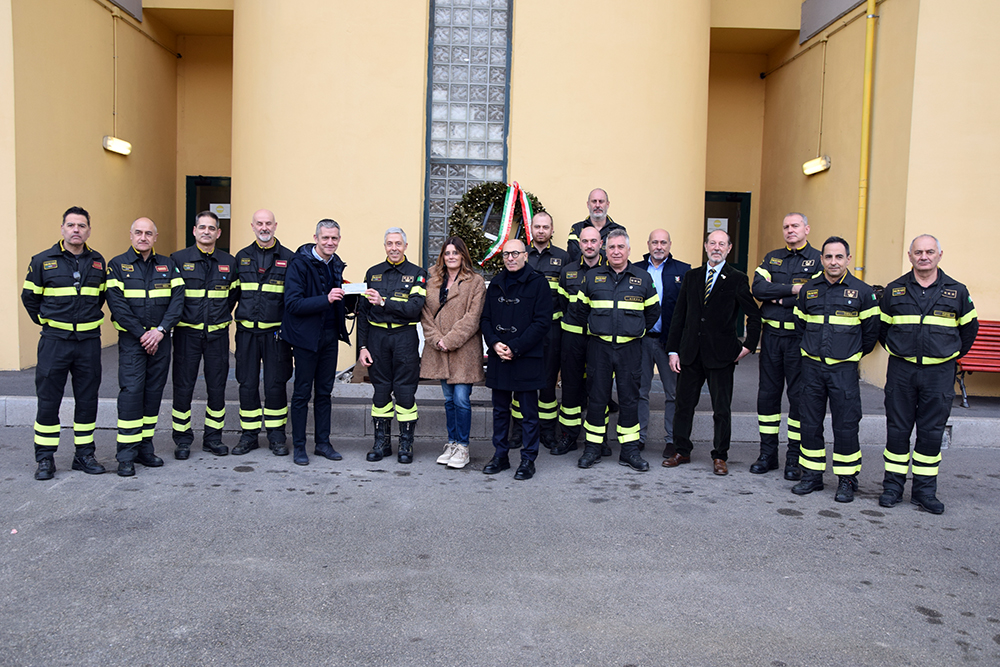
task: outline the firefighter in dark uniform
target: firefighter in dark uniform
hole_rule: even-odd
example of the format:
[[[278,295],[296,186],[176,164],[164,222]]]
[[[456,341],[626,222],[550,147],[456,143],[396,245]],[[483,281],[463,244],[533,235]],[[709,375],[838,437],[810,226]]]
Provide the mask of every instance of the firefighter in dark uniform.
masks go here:
[[[275,235],[277,223],[271,210],[261,209],[254,213],[251,224],[256,240],[236,254],[236,260],[239,288],[239,301],[235,312],[236,326],[236,375],[239,386],[241,438],[231,453],[240,456],[258,447],[258,437],[262,426],[266,429],[269,446],[276,457],[288,455],[285,426],[288,419],[287,383],[293,371],[291,346],[279,336],[284,309],[285,273],[294,252],[280,244]],[[259,388],[262,365],[264,388],[264,404],[262,409]]]
[[[176,459],[188,459],[193,441],[191,402],[200,364],[203,357],[207,399],[203,445],[204,450],[218,456],[228,455],[228,449],[222,442],[222,431],[225,421],[225,391],[229,367],[228,327],[232,319],[232,311],[239,294],[235,257],[215,247],[221,232],[218,216],[205,210],[196,217],[194,233],[197,244],[171,254],[185,282],[184,311],[174,333],[173,396],[172,420]]]
[[[589,227],[594,227],[600,232],[602,245],[600,252],[602,256],[606,255],[604,246],[611,231],[618,230],[626,231],[624,226],[616,223],[608,215],[609,201],[607,193],[602,189],[595,189],[590,192],[587,203],[589,214],[588,218],[572,225],[567,242],[567,251],[571,262],[579,260],[581,255],[580,242],[580,235],[583,229]]]
[[[938,240],[931,235],[920,235],[910,245],[908,254],[913,270],[887,285],[881,301],[881,325],[879,340],[889,354],[884,401],[887,425],[886,446],[884,452],[885,475],[879,505],[890,508],[901,501],[910,462],[910,435],[916,425],[916,440],[912,455],[912,474],[911,503],[936,515],[944,512],[944,505],[936,496],[942,437],[952,406],[957,359],[970,350],[978,332],[977,312],[966,287],[937,268],[942,254]]]
[[[587,365],[589,403],[585,425],[586,445],[584,453],[577,463],[580,468],[589,468],[600,460],[606,429],[605,413],[611,398],[613,380],[617,382],[620,406],[617,425],[617,434],[621,447],[619,463],[639,471],[647,471],[649,466],[639,453],[638,399],[641,373],[642,337],[658,320],[660,313],[659,297],[652,279],[646,271],[628,261],[630,246],[627,234],[620,229],[608,234],[606,246],[608,264],[589,271],[567,316],[568,324],[579,327],[586,325],[589,333]]]
[[[784,469],[784,479],[796,481],[802,477],[799,463],[800,426],[798,384],[801,367],[800,336],[795,326],[794,308],[801,285],[821,272],[820,253],[807,242],[809,228],[806,216],[799,213],[788,213],[783,220],[785,247],[769,252],[755,272],[751,292],[761,303],[762,327],[757,404],[760,439],[760,455],[750,467],[750,473],[761,474],[779,468],[779,435],[782,396],[786,383],[789,406],[787,421],[788,443]]]
[[[367,455],[367,461],[375,462],[391,454],[391,423],[395,397],[395,413],[399,426],[398,463],[409,464],[413,458],[413,442],[418,413],[415,401],[415,393],[419,379],[418,326],[426,294],[426,271],[408,261],[405,256],[407,245],[405,232],[396,226],[385,232],[384,243],[387,260],[369,269],[364,278],[368,288],[360,302],[361,306],[358,322],[359,361],[367,368],[374,390],[372,412],[375,434],[373,449]]]
[[[184,306],[184,283],[173,260],[155,252],[154,245],[157,239],[157,230],[153,221],[147,218],[139,218],[130,225],[130,249],[111,260],[108,267],[107,298],[113,324],[118,331],[119,375],[117,454],[118,474],[122,476],[134,476],[134,461],[148,467],[163,466],[163,461],[155,454],[152,441],[160,409],[162,395],[169,371],[171,352],[170,331],[179,321]]]
[[[71,468],[90,474],[101,474],[107,470],[96,460],[94,439],[101,372],[100,326],[104,319],[102,309],[105,299],[105,261],[102,255],[89,247],[86,242],[91,232],[89,212],[79,207],[71,207],[63,215],[61,230],[63,239],[47,250],[31,258],[22,292],[22,302],[32,321],[43,327],[37,348],[36,389],[37,401],[34,442],[37,481],[52,479],[55,471],[54,454],[58,446],[60,434],[59,411],[68,373],[72,375],[74,402],[74,436],[75,454]]]
[[[835,501],[847,503],[853,500],[862,461],[858,435],[862,411],[859,387],[858,361],[873,350],[878,338],[880,324],[878,304],[871,287],[851,274],[847,267],[851,260],[849,244],[841,237],[830,237],[823,244],[821,254],[823,274],[804,283],[798,295],[795,310],[797,328],[802,332],[801,353],[803,357],[800,382],[801,447],[800,464],[803,470],[802,480],[791,489],[797,496],[824,489],[823,476],[826,466],[826,452],[823,433],[827,399],[829,399],[834,434],[833,471],[839,478]]]
[[[552,316],[552,325],[545,340],[544,356],[546,381],[545,388],[539,392],[538,407],[541,432],[541,444],[549,450],[557,444],[558,436],[557,422],[558,414],[558,403],[556,399],[556,390],[560,369],[561,329],[562,310],[556,307]],[[552,293],[553,304],[558,304],[559,279],[563,269],[569,264],[568,253],[552,244],[553,221],[549,213],[543,211],[535,214],[531,222],[532,242],[527,255],[527,266],[545,275]],[[519,403],[515,398],[512,403],[511,411],[514,418],[510,440],[512,448],[520,445],[521,437]]]
[[[561,339],[560,367],[562,382],[562,399],[559,414],[562,436],[558,444],[549,451],[553,455],[563,455],[578,448],[578,440],[583,422],[583,408],[587,401],[586,368],[588,341],[585,322],[575,326],[568,321],[568,314],[588,273],[598,267],[606,266],[606,260],[600,253],[602,242],[598,229],[589,226],[581,232],[580,245],[582,254],[579,260],[571,263],[561,272],[558,297],[553,306],[564,314],[560,321]],[[610,448],[602,443],[602,456],[611,456]]]

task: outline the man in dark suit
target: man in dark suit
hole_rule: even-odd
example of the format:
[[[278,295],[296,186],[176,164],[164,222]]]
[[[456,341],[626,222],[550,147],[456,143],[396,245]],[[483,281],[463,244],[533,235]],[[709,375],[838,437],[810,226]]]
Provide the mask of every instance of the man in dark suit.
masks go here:
[[[661,464],[669,468],[688,463],[693,446],[690,437],[694,413],[703,384],[707,380],[714,413],[714,444],[712,455],[715,475],[728,475],[727,461],[731,432],[731,407],[734,367],[739,360],[755,351],[761,334],[761,318],[759,308],[750,293],[748,276],[725,262],[732,246],[728,233],[719,229],[709,234],[705,246],[708,263],[687,273],[684,278],[671,323],[666,346],[672,372],[679,373],[674,428],[675,453]],[[742,346],[737,336],[737,319],[741,307],[747,317],[746,338]]]

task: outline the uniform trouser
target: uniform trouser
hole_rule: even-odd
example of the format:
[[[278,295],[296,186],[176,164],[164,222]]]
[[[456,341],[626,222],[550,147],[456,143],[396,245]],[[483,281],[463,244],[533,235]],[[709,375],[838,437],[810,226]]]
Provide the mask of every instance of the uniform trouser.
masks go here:
[[[314,433],[316,446],[329,443],[331,428],[331,395],[336,375],[340,340],[337,329],[328,329],[323,332],[318,344],[317,352],[298,347],[293,348],[295,367],[295,378],[291,406],[292,436],[294,446],[304,449],[306,442],[306,427],[309,399],[314,394]]]
[[[585,425],[587,450],[600,449],[605,437],[607,426],[606,413],[612,397],[612,385],[617,382],[619,405],[617,433],[623,454],[629,451],[637,451],[639,438],[638,403],[642,353],[641,340],[634,340],[618,346],[592,337],[587,348],[588,407]]]
[[[675,410],[675,402],[677,375],[669,367],[669,359],[668,354],[661,344],[659,337],[652,337],[648,335],[642,338],[642,357],[638,407],[640,430],[640,442],[646,442],[649,418],[649,398],[655,366],[660,378],[665,395],[664,408],[664,420],[665,444],[673,444],[673,425]]]
[[[163,336],[154,355],[149,355],[143,348],[138,338],[122,331],[119,335],[119,393],[117,401],[118,416],[117,461],[122,462],[133,461],[140,450],[145,454],[153,454],[152,441],[160,409],[162,396],[170,367],[171,353],[171,336]]]
[[[98,391],[101,380],[101,345],[99,336],[83,340],[66,340],[53,337],[41,336],[37,348],[37,362],[35,378],[37,402],[34,441],[36,462],[53,456],[59,443],[60,433],[59,410],[68,374],[71,374],[74,399],[74,442],[78,456],[93,454],[95,450],[94,439],[98,401]]]
[[[285,430],[288,414],[286,385],[292,374],[292,349],[275,331],[250,331],[238,329],[236,333],[236,377],[239,384],[240,412],[241,427],[244,433],[255,438],[263,426],[266,430],[271,445],[285,444],[286,440]],[[262,366],[263,368],[264,404],[262,409],[259,391]]]
[[[415,326],[406,326],[389,329],[371,325],[366,345],[373,361],[368,373],[374,389],[372,412],[374,418],[393,418],[393,398],[395,398],[395,413],[398,422],[415,421],[419,417],[415,403],[415,394],[419,379],[420,360],[418,350],[418,336]]]
[[[861,467],[861,453],[859,443],[859,425],[862,413],[859,385],[858,364],[854,362],[844,362],[830,365],[810,358],[803,358],[800,379],[800,410],[802,430],[801,451],[799,463],[806,473],[824,473],[826,466],[826,452],[824,438],[824,419],[828,399],[833,427],[834,442],[832,470],[837,476],[853,476],[859,474]]]
[[[761,446],[760,451],[762,456],[774,457],[778,454],[782,396],[786,385],[789,407],[787,422],[788,442],[786,461],[796,463],[799,457],[800,435],[799,382],[802,359],[800,348],[801,337],[793,335],[777,335],[769,331],[769,327],[765,326],[759,356],[759,379],[757,401],[758,420]]]
[[[677,404],[674,425],[674,440],[677,453],[683,456],[690,456],[693,446],[691,435],[695,409],[699,401],[702,387],[707,380],[713,412],[713,422],[714,428],[712,458],[727,461],[731,438],[731,408],[735,362],[719,368],[705,368],[699,355],[691,364],[682,364],[677,386]]]
[[[544,341],[543,356],[545,363],[545,387],[538,391],[538,405],[539,419],[542,427],[552,438],[556,437],[555,426],[559,415],[556,388],[559,379],[560,367],[560,356],[562,332],[559,321],[554,320]],[[514,397],[512,404],[512,415],[517,420],[522,420],[518,398]]]
[[[587,386],[586,365],[588,342],[588,336],[570,332],[563,331],[561,345],[562,401],[559,413],[559,421],[565,436],[575,443],[579,436],[583,421],[583,407],[587,399]]]
[[[204,373],[207,395],[207,402],[203,442],[221,445],[225,416],[225,392],[229,366],[228,335],[224,332],[207,337],[204,332],[196,330],[188,331],[183,328],[174,328],[173,393],[172,426],[175,445],[181,449],[190,448],[194,438],[191,421],[192,416],[191,403],[195,383],[198,377],[200,361],[204,357]]]
[[[493,418],[493,444],[495,448],[495,455],[500,458],[507,458],[509,449],[508,434],[508,428],[511,416],[511,403],[516,398],[520,405],[522,414],[522,443],[521,456],[522,460],[534,461],[538,454],[540,443],[537,391],[528,391],[516,392],[493,389],[492,394]]]
[[[884,460],[886,473],[895,473],[901,492],[910,461],[910,437],[916,425],[916,440],[912,456],[912,470],[915,482],[918,476],[937,477],[941,455],[942,438],[954,399],[955,361],[932,365],[917,365],[890,355],[888,363],[884,402],[887,426],[887,433]]]

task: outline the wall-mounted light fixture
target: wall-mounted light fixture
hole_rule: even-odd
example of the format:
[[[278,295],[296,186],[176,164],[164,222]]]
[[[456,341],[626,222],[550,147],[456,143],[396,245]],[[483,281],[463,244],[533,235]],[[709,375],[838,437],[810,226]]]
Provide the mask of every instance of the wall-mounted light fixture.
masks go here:
[[[831,165],[831,159],[827,156],[824,155],[805,162],[802,166],[803,172],[806,175],[811,175],[825,171],[830,169]]]
[[[128,142],[113,136],[103,136],[103,146],[106,150],[123,155],[130,155],[133,146]]]

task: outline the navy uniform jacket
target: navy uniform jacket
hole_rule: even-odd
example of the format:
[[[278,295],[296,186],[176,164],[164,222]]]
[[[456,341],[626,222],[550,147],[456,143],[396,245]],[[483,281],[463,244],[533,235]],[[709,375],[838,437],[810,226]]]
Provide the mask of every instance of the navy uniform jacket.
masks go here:
[[[153,249],[146,260],[131,246],[126,252],[112,259],[108,265],[107,280],[107,297],[113,325],[121,332],[125,332],[138,339],[147,331],[161,326],[166,333],[179,322],[184,305],[184,283],[175,264],[170,257],[158,254]]]
[[[830,365],[845,362],[856,362],[873,350],[878,339],[880,324],[878,303],[870,286],[860,280],[847,271],[842,278],[831,285],[823,274],[805,283],[799,292],[795,312],[797,320],[797,329],[802,333],[801,350],[802,355]]]
[[[372,326],[384,328],[395,328],[403,326],[415,326],[420,323],[421,313],[426,297],[427,274],[424,269],[410,262],[405,258],[398,264],[393,264],[387,260],[370,268],[365,275],[365,281],[369,289],[375,289],[386,300],[382,307],[373,307],[366,298],[359,298],[360,307],[357,342],[359,349],[367,344],[368,334]]]
[[[659,298],[652,279],[645,270],[629,261],[619,274],[607,264],[588,272],[567,317],[568,325],[580,327],[586,325],[589,334],[617,347],[642,338],[648,329],[654,326],[660,314]]]
[[[550,242],[540,253],[533,244],[528,249],[527,265],[545,276],[548,281],[554,301],[553,322],[559,322],[564,314],[564,310],[559,306],[558,293],[560,276],[563,270],[570,262],[568,253]]]
[[[804,247],[795,250],[785,247],[769,252],[754,273],[752,289],[753,296],[762,302],[760,308],[764,327],[771,333],[776,335],[793,336],[798,335],[795,325],[794,309],[797,299],[792,293],[792,285],[803,284],[822,272],[821,253],[806,242]]]
[[[100,326],[104,319],[102,308],[105,301],[106,281],[106,268],[103,256],[86,245],[79,257],[66,250],[62,240],[47,250],[32,257],[23,286],[21,298],[23,305],[34,323],[42,325],[42,337],[81,340],[100,337]]]
[[[209,337],[214,338],[227,335],[226,330],[232,320],[232,312],[239,295],[239,289],[235,258],[228,253],[217,248],[210,254],[206,254],[195,245],[175,252],[171,256],[185,282],[185,294],[184,307],[178,327],[202,331]]]
[[[582,254],[579,245],[579,235],[583,229],[594,226],[589,217],[572,225],[568,238],[567,245],[567,251],[571,261],[575,261],[579,260]],[[615,222],[609,216],[600,231],[602,242],[600,254],[604,257],[605,253],[604,247],[609,233],[614,230],[619,229],[626,231],[625,227]]]
[[[239,283],[239,300],[235,313],[238,330],[269,330],[281,326],[284,309],[285,275],[294,253],[276,240],[270,248],[263,248],[256,241],[238,252],[236,256],[237,272]]]

